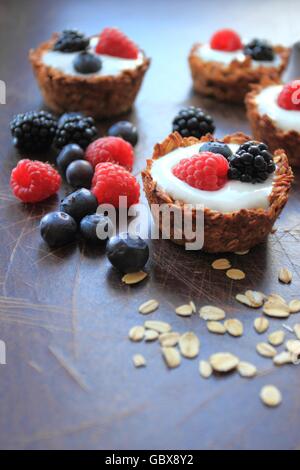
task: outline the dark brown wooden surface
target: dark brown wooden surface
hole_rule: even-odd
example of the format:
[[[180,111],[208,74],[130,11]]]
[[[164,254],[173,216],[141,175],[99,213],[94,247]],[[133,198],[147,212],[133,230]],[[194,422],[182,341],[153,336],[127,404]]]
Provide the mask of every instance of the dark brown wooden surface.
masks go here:
[[[207,39],[212,31],[225,25],[235,27],[246,36],[270,37],[274,42],[290,44],[298,39],[299,1],[226,1],[123,2],[119,1],[32,1],[0,0],[0,78],[7,82],[7,105],[0,105],[0,260],[0,337],[7,345],[7,365],[0,365],[0,448],[43,449],[65,448],[78,449],[123,449],[148,448],[193,449],[300,448],[300,368],[287,366],[276,370],[270,360],[257,356],[254,345],[261,339],[253,330],[253,320],[257,313],[234,302],[234,294],[247,288],[280,293],[288,299],[299,297],[300,254],[299,195],[300,178],[296,179],[289,203],[277,225],[279,231],[245,257],[230,256],[233,264],[247,272],[247,279],[240,283],[229,281],[222,272],[211,271],[210,264],[214,256],[186,252],[167,241],[152,242],[148,281],[132,288],[121,283],[120,275],[111,268],[100,250],[96,252],[77,244],[51,252],[40,240],[38,225],[41,214],[58,206],[58,198],[36,207],[24,207],[14,199],[9,190],[9,174],[19,157],[11,146],[8,123],[13,113],[42,107],[42,102],[27,59],[28,50],[57,31],[74,26],[89,33],[95,33],[107,25],[117,25],[137,41],[152,58],[153,62],[130,118],[137,124],[141,138],[136,150],[136,172],[143,168],[154,144],[169,134],[172,117],[182,106],[193,104],[205,107],[215,118],[218,136],[237,130],[248,131],[244,109],[202,100],[193,94],[186,57],[193,41]],[[201,359],[217,351],[228,350],[256,364],[260,372],[254,380],[241,379],[237,374],[205,381],[198,375],[198,360],[184,360],[180,368],[169,372],[161,358],[158,344],[131,344],[127,338],[129,328],[145,320],[137,312],[139,304],[150,298],[157,298],[162,306],[151,318],[166,320],[178,331],[194,330],[201,338]],[[224,307],[230,316],[241,318],[245,327],[245,335],[239,339],[211,335],[197,315],[190,319],[178,318],[173,307],[191,299],[199,306],[209,303]],[[266,409],[259,400],[259,390],[266,383],[277,385],[283,393],[283,404],[275,410]],[[279,285],[276,272],[282,265],[293,270],[294,281],[291,286]],[[137,352],[144,354],[148,363],[145,369],[134,369],[130,358]],[[291,325],[300,319],[296,314],[286,322]],[[273,321],[271,331],[283,322]]]

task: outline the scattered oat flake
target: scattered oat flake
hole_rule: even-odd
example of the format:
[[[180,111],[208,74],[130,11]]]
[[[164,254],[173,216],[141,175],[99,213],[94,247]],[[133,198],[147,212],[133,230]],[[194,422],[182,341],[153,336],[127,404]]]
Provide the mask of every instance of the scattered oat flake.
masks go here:
[[[295,299],[291,301],[290,301],[289,305],[290,313],[296,313],[300,312],[300,300],[296,299]]]
[[[299,324],[295,324],[293,327],[293,330],[297,338],[300,340],[300,323],[297,323]]]
[[[206,324],[207,328],[211,333],[220,334],[225,334],[226,332],[226,328],[225,328],[224,324],[221,323],[217,321],[208,321]]]
[[[225,311],[220,308],[212,306],[204,306],[199,310],[200,317],[207,321],[217,321],[222,320],[226,317]]]
[[[285,284],[288,284],[292,282],[292,275],[291,271],[290,271],[286,268],[282,268],[279,270],[278,277],[279,281]]]
[[[177,345],[180,338],[180,334],[176,332],[167,332],[169,333],[164,333],[159,336],[159,340],[160,344],[164,347],[172,347]]]
[[[261,355],[268,358],[272,358],[276,356],[277,352],[275,348],[271,345],[267,343],[263,342],[256,344],[256,351]]]
[[[241,303],[250,307],[254,307],[253,306],[251,302],[246,295],[242,294],[237,294],[235,298],[236,298],[237,301]]]
[[[161,348],[164,359],[166,363],[169,368],[175,368],[179,366],[181,362],[181,359],[179,351],[174,347],[163,347]]]
[[[286,364],[290,364],[292,361],[292,357],[290,352],[288,351],[282,351],[282,352],[276,355],[273,359],[273,363],[278,366]]]
[[[145,330],[143,326],[135,326],[131,328],[128,335],[130,340],[136,342],[140,341],[144,338]]]
[[[216,270],[227,270],[231,268],[231,264],[229,260],[224,258],[223,258],[215,260],[212,264],[212,268]]]
[[[125,274],[122,278],[122,280],[124,283],[129,285],[138,283],[145,279],[148,275],[148,274],[142,271],[134,273],[129,273]]]
[[[152,299],[145,302],[139,306],[139,312],[142,314],[147,314],[151,313],[156,310],[159,306],[159,302],[154,299]]]
[[[179,348],[182,355],[183,356],[187,358],[192,358],[196,357],[199,353],[200,346],[200,342],[197,336],[192,332],[187,332],[180,336],[179,343]]]
[[[269,343],[274,346],[278,346],[282,344],[284,342],[285,336],[285,332],[281,330],[277,330],[269,334],[268,339]]]
[[[234,252],[234,254],[242,256],[248,254],[250,252],[249,248],[248,250],[240,251],[238,251]]]
[[[204,378],[209,378],[212,374],[213,371],[211,366],[210,363],[204,360],[201,360],[199,363],[199,371],[200,375]]]
[[[225,320],[224,325],[226,329],[226,330],[230,335],[235,337],[242,336],[243,332],[243,324],[237,319],[227,319],[229,320]]]
[[[272,299],[272,300],[269,299],[265,304],[263,308],[263,312],[268,316],[278,318],[288,318],[290,314],[289,306],[288,305],[281,302],[281,300]]]
[[[295,340],[291,339],[287,341],[286,340],[285,346],[288,351],[293,355],[298,357],[300,354],[300,342],[299,340]]]
[[[143,355],[139,354],[135,354],[132,359],[133,359],[133,363],[136,368],[143,367],[147,366],[146,365],[146,361]]]
[[[263,293],[258,291],[248,290],[245,293],[245,295],[250,301],[253,307],[261,307],[264,303],[264,302],[267,298],[267,296]]]
[[[194,302],[192,301],[189,302],[189,303],[192,308],[192,312],[195,313],[196,313],[196,306]]]
[[[234,355],[230,353],[225,352],[222,352],[214,354],[210,357],[209,361],[212,367],[216,372],[220,372],[225,373],[230,371],[234,369],[238,366],[239,362],[239,358]]]
[[[274,293],[273,293],[271,294],[267,297],[267,300],[270,302],[276,301],[276,302],[278,301],[285,305],[286,305],[286,301],[281,295]]]
[[[144,340],[147,342],[149,342],[157,340],[159,336],[159,333],[157,331],[149,329],[147,329],[146,331],[145,329]]]
[[[237,369],[239,373],[242,377],[252,378],[253,377],[257,374],[257,370],[256,366],[248,362],[240,361],[237,367]]]
[[[258,333],[260,334],[265,332],[269,327],[269,320],[263,317],[259,317],[254,320],[254,327],[257,332]]]
[[[193,309],[191,305],[189,304],[185,304],[180,306],[175,309],[176,314],[180,316],[191,316],[193,312]]]
[[[278,389],[278,388],[272,385],[267,385],[262,388],[260,393],[260,397],[262,401],[265,405],[270,407],[274,407],[278,406],[281,402],[282,401],[282,397],[281,393]]]
[[[236,269],[229,269],[226,273],[227,277],[233,280],[241,280],[245,279],[246,275],[245,274],[242,270]]]
[[[171,325],[165,322],[156,320],[147,320],[146,322],[145,320],[144,327],[147,329],[152,329],[158,332],[159,333],[166,333],[170,331],[171,329]]]

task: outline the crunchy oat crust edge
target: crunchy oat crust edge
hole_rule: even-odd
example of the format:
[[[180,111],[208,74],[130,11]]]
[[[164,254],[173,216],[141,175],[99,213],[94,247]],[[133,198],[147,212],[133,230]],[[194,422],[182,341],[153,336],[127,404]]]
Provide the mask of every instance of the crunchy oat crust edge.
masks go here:
[[[52,67],[45,65],[42,61],[42,56],[44,52],[52,47],[58,36],[55,32],[51,39],[41,44],[35,49],[29,50],[29,59],[32,65],[33,71],[46,104],[51,109],[57,114],[61,114],[68,111],[80,111],[97,119],[107,118],[125,113],[131,108],[142,83],[143,78],[150,64],[150,59],[144,55],[144,59],[143,63],[133,70],[124,70],[119,75],[95,76],[74,76],[68,75]]]
[[[223,213],[205,208],[204,213],[204,242],[203,251],[213,253],[242,251],[247,250],[264,241],[271,232],[274,224],[288,200],[288,195],[293,179],[293,172],[289,165],[287,157],[283,150],[279,149],[274,152],[277,168],[274,179],[273,189],[269,199],[270,205],[268,209],[245,209],[229,213]],[[161,143],[155,145],[153,154],[151,159],[147,160],[147,167],[142,173],[144,189],[149,204],[167,204],[172,207],[183,210],[183,202],[172,199],[167,193],[160,189],[152,178],[151,173],[152,162],[179,147],[185,147],[198,143],[217,140],[209,134],[199,140],[193,137],[183,138],[176,132],[171,134]],[[226,136],[219,140],[228,143],[235,142],[241,144],[251,139],[241,132]],[[177,244],[184,245],[187,240],[174,238],[174,222],[171,218],[171,240]],[[153,213],[155,222],[162,232],[161,221]],[[195,223],[195,211],[193,211],[193,223]]]
[[[265,76],[273,80],[280,79],[281,75],[286,68],[290,57],[290,49],[279,45],[274,46],[274,50],[281,58],[281,64],[276,67],[268,67],[260,66],[255,69],[251,67],[252,60],[249,56],[243,63],[236,61],[232,61],[228,66],[215,62],[207,62],[202,60],[196,53],[197,50],[201,43],[197,43],[193,45],[188,58],[193,80],[195,91],[203,95],[215,98],[221,101],[228,101],[236,103],[243,103],[246,94],[250,89],[250,84],[259,83]]]
[[[300,133],[294,130],[288,131],[284,131],[276,126],[273,120],[266,114],[262,115],[259,113],[256,102],[256,96],[260,93],[262,89],[270,85],[275,85],[279,83],[269,80],[264,80],[261,84],[252,86],[252,90],[246,95],[245,102],[247,111],[247,115],[254,138],[261,141],[265,142],[273,152],[276,148],[283,148],[287,154],[292,167],[300,167],[300,153],[298,149],[300,148]]]

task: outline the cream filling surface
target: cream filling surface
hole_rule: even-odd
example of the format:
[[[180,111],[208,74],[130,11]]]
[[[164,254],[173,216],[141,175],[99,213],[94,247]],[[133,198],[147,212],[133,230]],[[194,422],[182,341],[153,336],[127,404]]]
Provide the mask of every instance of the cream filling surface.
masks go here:
[[[268,198],[272,191],[273,180],[274,174],[270,175],[268,179],[263,183],[252,184],[233,180],[228,180],[224,187],[217,191],[205,191],[194,188],[172,174],[172,169],[181,159],[195,156],[202,149],[200,144],[194,144],[188,147],[181,147],[158,159],[153,161],[151,172],[152,177],[159,187],[174,199],[190,204],[203,204],[205,208],[225,213],[236,211],[243,209],[252,209],[261,208],[266,209],[270,206]],[[239,145],[235,144],[228,144],[234,153],[238,149]]]
[[[287,110],[280,107],[277,103],[277,99],[284,85],[273,85],[263,89],[255,98],[259,114],[262,115],[267,115],[276,125],[276,126],[285,131],[289,131],[294,130],[300,133],[300,111],[296,110]],[[297,92],[296,99],[300,98]]]
[[[68,75],[84,77],[97,76],[117,75],[125,70],[131,70],[136,68],[143,63],[144,57],[143,53],[140,51],[137,59],[125,59],[106,55],[96,54],[101,60],[102,64],[101,69],[97,72],[89,74],[83,74],[76,71],[73,65],[73,62],[75,58],[80,52],[67,53],[58,51],[49,50],[44,52],[42,59],[44,64],[54,68]],[[95,36],[90,39],[89,52],[94,53],[99,38]]]

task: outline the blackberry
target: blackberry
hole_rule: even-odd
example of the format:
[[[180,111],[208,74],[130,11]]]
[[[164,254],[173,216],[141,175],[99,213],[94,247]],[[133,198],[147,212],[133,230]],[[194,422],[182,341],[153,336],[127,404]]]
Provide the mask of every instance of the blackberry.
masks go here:
[[[254,39],[244,46],[244,51],[245,55],[249,55],[253,59],[257,61],[272,61],[274,58],[274,52],[272,46],[266,41],[264,40]]]
[[[54,141],[55,146],[59,149],[70,143],[74,143],[78,144],[81,148],[85,149],[97,136],[97,131],[93,117],[85,117],[80,115],[76,115],[68,117],[60,125],[59,123]]]
[[[67,52],[65,53],[71,52],[84,51],[89,45],[89,39],[83,34],[76,30],[64,30],[61,34],[58,39],[55,43],[53,47],[53,51]]]
[[[201,108],[197,108],[193,106],[189,106],[191,107],[181,109],[175,117],[173,121],[173,132],[178,131],[182,137],[195,136],[193,137],[199,138],[209,133],[213,133],[215,130],[215,126],[212,117],[204,113],[204,112]]]
[[[19,114],[14,117],[10,124],[10,128],[14,144],[19,150],[32,153],[44,151],[48,150],[51,146],[57,129],[57,121],[51,113],[43,111],[31,111],[29,112]]]
[[[276,167],[272,155],[269,151],[268,147],[266,144],[254,141],[248,141],[240,146],[236,154],[229,158],[229,171],[228,175],[230,179],[240,180],[241,182],[254,183],[261,183],[265,181],[271,173],[275,171]]]

